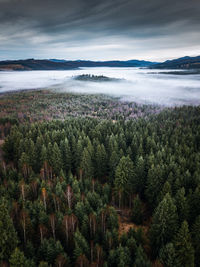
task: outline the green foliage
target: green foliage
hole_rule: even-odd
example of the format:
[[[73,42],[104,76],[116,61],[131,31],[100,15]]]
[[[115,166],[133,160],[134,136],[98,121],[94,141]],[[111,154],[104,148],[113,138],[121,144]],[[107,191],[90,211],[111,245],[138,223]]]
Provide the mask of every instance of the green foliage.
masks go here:
[[[39,264],[39,267],[48,267],[49,266],[47,262],[43,261],[42,260]]]
[[[131,189],[131,183],[134,179],[134,172],[133,163],[128,155],[126,158],[124,155],[120,160],[118,165],[116,169],[115,175],[115,179],[114,183],[116,192],[118,193],[119,203],[119,207],[121,207],[121,201],[123,204],[123,199],[130,193]]]
[[[84,176],[87,178],[92,178],[94,174],[94,169],[92,163],[92,152],[94,151],[90,151],[89,148],[84,148],[83,152],[80,166],[83,171]]]
[[[167,267],[175,267],[177,266],[176,261],[176,255],[174,245],[173,243],[170,243],[166,244],[166,246],[162,247],[160,251],[159,258],[162,264]]]
[[[131,262],[130,254],[128,248],[126,247],[122,247],[120,244],[120,246],[115,249],[117,250],[111,250],[109,254],[108,263],[109,266],[115,266],[122,267],[129,266]]]
[[[143,220],[143,210],[142,203],[138,195],[134,198],[133,202],[132,215],[131,214],[132,220],[133,222],[139,225],[142,224]]]
[[[87,242],[85,238],[83,236],[79,231],[75,231],[77,232],[74,235],[75,243],[74,258],[77,259],[80,255],[85,254],[83,255],[88,255],[89,251],[89,247]]]
[[[187,200],[185,196],[185,190],[186,189],[182,188],[178,190],[175,196],[175,202],[177,209],[179,221],[181,224],[183,221],[188,219],[188,216],[189,208]]]
[[[8,260],[12,252],[17,245],[18,243],[18,239],[16,231],[14,227],[8,211],[8,206],[5,200],[3,199],[1,199],[0,206],[0,260]]]
[[[22,252],[17,248],[15,248],[15,249],[11,255],[9,261],[11,267],[27,267],[29,266],[28,263],[27,259],[25,257],[23,252]]]
[[[96,174],[96,178],[97,177],[100,179],[106,175],[107,171],[107,156],[105,148],[103,144],[101,146],[100,144],[97,146],[95,158],[96,164],[95,163],[96,167],[95,170]]]
[[[192,238],[192,242],[193,246],[195,249],[195,259],[196,263],[200,262],[200,241],[199,243],[200,237],[200,214],[196,219],[193,225],[192,226],[192,233],[191,231]]]
[[[144,192],[145,186],[146,175],[145,166],[145,161],[142,155],[141,155],[137,158],[136,162],[135,173],[135,178],[133,182],[133,188],[135,193],[143,194],[142,193]]]
[[[178,266],[192,267],[196,266],[194,264],[194,249],[191,242],[191,238],[188,227],[188,223],[185,221],[184,221],[181,226],[174,240],[174,244],[176,253],[176,261]]]
[[[156,256],[158,252],[160,248],[161,248],[165,245],[172,240],[173,237],[176,232],[178,225],[178,219],[176,207],[173,200],[169,194],[166,194],[166,195],[155,210],[153,217],[152,224],[150,230],[150,238],[152,246],[153,252],[154,252]]]
[[[54,264],[55,260],[56,260],[57,256],[65,252],[64,251],[64,250],[60,242],[61,241],[55,241],[55,240],[51,238],[52,239],[44,239],[40,246],[39,251],[39,256],[38,254],[39,259],[43,259],[44,260],[50,264]]]
[[[143,250],[141,246],[140,245],[137,249],[135,259],[134,265],[132,266],[137,267],[150,267],[151,265],[150,261],[148,260],[146,255]]]
[[[0,212],[0,232],[4,238],[0,240],[2,261],[8,262],[12,253],[14,260],[24,258],[30,267],[35,266],[95,265],[102,266],[150,266],[156,256],[166,266],[191,266],[193,261],[198,266],[200,252],[199,248],[200,180],[200,146],[199,107],[183,107],[161,111],[155,106],[138,106],[132,103],[121,103],[99,97],[88,97],[57,95],[57,100],[47,92],[47,101],[42,100],[43,105],[51,99],[55,109],[60,106],[53,115],[45,112],[47,119],[42,123],[43,112],[38,123],[20,123],[9,130],[3,146],[3,160],[0,165],[0,195],[9,202],[2,202]],[[132,207],[132,218],[135,223],[141,225],[138,230],[131,229],[126,233],[131,224],[130,209]],[[177,230],[182,222],[187,219],[191,230],[191,240],[188,228],[184,226],[177,235]],[[63,120],[47,121],[51,118],[58,118]],[[98,102],[91,107],[91,99]],[[18,245],[21,251],[13,252]],[[148,116],[152,110],[158,113]],[[36,120],[37,109],[32,120]],[[69,115],[65,121],[66,109]],[[102,120],[107,117],[111,120]],[[135,119],[130,119],[133,114]],[[1,127],[1,132],[6,124]],[[88,116],[96,118],[84,118]],[[54,238],[50,238],[54,232]]]

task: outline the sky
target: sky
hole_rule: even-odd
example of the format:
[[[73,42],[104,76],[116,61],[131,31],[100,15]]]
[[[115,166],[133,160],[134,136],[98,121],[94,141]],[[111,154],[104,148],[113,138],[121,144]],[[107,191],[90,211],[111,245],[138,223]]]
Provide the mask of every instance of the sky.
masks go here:
[[[200,0],[0,0],[0,60],[15,59],[38,58],[36,59],[53,58],[75,60],[116,60],[141,59],[153,61],[161,61],[186,56],[195,56],[200,55]]]

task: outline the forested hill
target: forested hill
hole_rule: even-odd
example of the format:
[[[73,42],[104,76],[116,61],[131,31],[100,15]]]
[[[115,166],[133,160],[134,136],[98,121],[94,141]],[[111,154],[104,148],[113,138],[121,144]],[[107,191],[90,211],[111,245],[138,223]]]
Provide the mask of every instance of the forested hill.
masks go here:
[[[172,60],[168,60],[162,63],[155,64],[151,66],[150,67],[150,68],[161,69],[200,69],[200,56],[196,56],[198,57],[184,57]]]
[[[90,118],[70,118],[64,121],[38,122],[33,124],[27,123],[13,126],[3,145],[3,159],[0,165],[0,260],[6,266],[9,262],[11,267],[18,266],[62,266],[141,267],[160,266],[173,267],[186,266],[190,267],[199,266],[200,258],[200,146],[200,116],[199,107],[182,107],[163,111],[158,114],[133,120],[125,121],[120,119],[115,121]]]
[[[72,61],[52,59],[36,60],[38,59],[16,60],[0,61],[0,70],[62,70],[75,69],[81,67],[147,67],[155,69],[200,69],[200,56],[195,57],[183,57],[178,59],[172,60],[168,60],[162,63],[159,63],[141,60],[116,61],[86,61],[82,60]]]
[[[26,60],[18,60],[0,61],[0,70],[64,70],[77,68],[82,67],[144,67],[153,64],[152,62],[139,60],[119,61],[80,61],[82,60],[74,61],[58,60],[54,59],[50,60],[45,59],[45,60],[28,59]]]

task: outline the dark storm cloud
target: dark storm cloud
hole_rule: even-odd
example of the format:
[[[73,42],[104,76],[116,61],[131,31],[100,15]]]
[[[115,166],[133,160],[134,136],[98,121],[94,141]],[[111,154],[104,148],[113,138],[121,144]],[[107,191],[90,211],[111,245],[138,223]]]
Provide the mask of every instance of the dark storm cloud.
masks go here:
[[[7,46],[8,50],[14,51],[14,46],[16,52],[23,48],[26,50],[28,45],[31,47],[37,44],[37,49],[44,48],[43,44],[48,44],[54,49],[58,48],[62,49],[65,45],[79,47],[83,45],[94,47],[98,45],[115,45],[123,43],[130,44],[129,49],[135,40],[151,40],[149,45],[153,47],[153,43],[152,38],[155,38],[155,42],[159,42],[159,38],[167,37],[173,39],[173,36],[182,35],[178,40],[175,36],[174,43],[184,42],[191,46],[198,45],[200,40],[199,34],[200,20],[200,0],[113,0],[14,0],[0,0],[0,49],[7,50],[2,46]],[[159,44],[163,47],[163,39]],[[137,51],[137,46],[135,43],[135,48]]]
[[[107,28],[115,31],[131,29],[138,27],[155,27],[178,21],[186,21],[191,25],[199,24],[200,20],[199,11],[200,13],[200,1],[196,0],[166,0],[168,1],[160,0],[143,1],[139,0],[106,0],[101,1],[93,0],[33,0],[0,0],[0,23],[10,22],[17,23],[23,20],[27,24],[38,26],[45,31],[71,30],[70,27],[74,29],[81,27],[87,26],[88,30],[93,29],[101,29],[105,29]]]

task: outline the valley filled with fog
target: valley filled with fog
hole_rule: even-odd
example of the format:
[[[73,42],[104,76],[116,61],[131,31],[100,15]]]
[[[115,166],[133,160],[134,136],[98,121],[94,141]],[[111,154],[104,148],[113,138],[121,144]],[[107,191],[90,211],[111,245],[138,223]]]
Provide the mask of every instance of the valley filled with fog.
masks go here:
[[[163,70],[155,70],[132,68],[83,68],[75,70],[59,71],[4,71],[0,72],[0,93],[8,92],[17,90],[40,89],[47,88],[65,92],[87,94],[106,94],[112,96],[119,97],[123,100],[127,100],[135,102],[148,104],[149,103],[169,106],[180,105],[196,105],[200,104],[200,74],[183,75],[179,75],[169,74],[162,74]],[[100,81],[81,81],[73,78],[81,74],[100,75],[115,79],[108,82]]]

